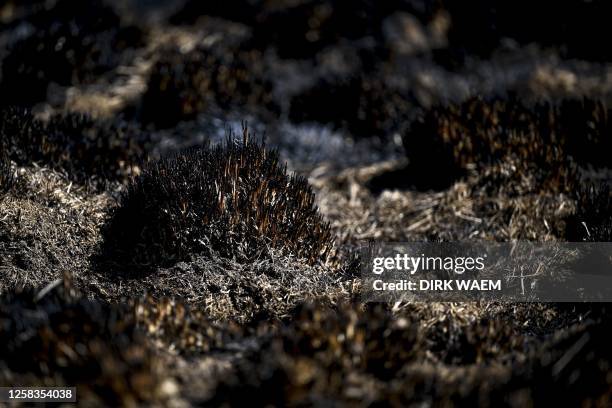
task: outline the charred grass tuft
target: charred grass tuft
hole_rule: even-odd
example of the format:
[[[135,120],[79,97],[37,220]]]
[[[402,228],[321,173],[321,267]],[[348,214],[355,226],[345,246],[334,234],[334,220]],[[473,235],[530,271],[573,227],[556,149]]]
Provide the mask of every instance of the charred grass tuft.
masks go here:
[[[278,154],[251,140],[245,127],[242,142],[229,140],[221,145],[207,146],[155,162],[146,167],[141,175],[130,183],[106,230],[106,253],[110,253],[120,262],[135,265],[155,265],[170,266],[195,254],[217,254],[231,259],[244,260],[270,256],[270,248],[280,249],[313,263],[324,261],[332,249],[333,238],[328,224],[324,222],[315,204],[315,197],[305,178],[287,173],[286,167],[280,164]]]
[[[214,44],[210,46],[200,46],[187,53],[174,48],[164,51],[154,66],[149,77],[146,92],[142,97],[141,120],[145,123],[151,123],[160,128],[172,127],[181,121],[194,119],[198,114],[207,113],[214,109],[225,111],[237,108],[244,111],[276,116],[280,110],[272,98],[273,83],[267,76],[260,51],[246,47],[237,47],[227,44]]]
[[[75,181],[84,182],[93,177],[102,180],[122,181],[127,179],[133,172],[137,171],[139,163],[142,159],[147,143],[146,139],[139,130],[122,121],[106,121],[94,119],[88,115],[79,113],[54,114],[48,121],[39,120],[27,109],[11,107],[0,110],[0,137],[4,146],[6,156],[19,165],[26,166],[36,163],[46,165],[56,170],[62,171]]]
[[[97,77],[118,65],[120,53],[124,50],[142,45],[144,34],[141,28],[124,24],[114,10],[102,1],[96,0],[85,3],[77,0],[57,0],[52,8],[47,4],[32,8],[32,12],[24,15],[24,20],[20,23],[25,23],[30,27],[19,35],[13,35],[16,39],[9,47],[7,55],[2,64],[2,81],[0,85],[0,93],[11,97],[10,103],[15,103],[21,106],[30,106],[46,99],[49,85],[53,83],[63,86],[91,82]],[[19,31],[19,27],[8,26],[9,30]]]
[[[453,174],[460,177],[473,168],[481,170],[487,166],[510,163],[521,172],[533,175],[543,188],[557,191],[570,192],[576,184],[578,167],[611,167],[612,163],[606,153],[612,146],[612,128],[608,116],[609,109],[602,101],[587,99],[575,99],[552,102],[541,101],[529,102],[514,98],[486,98],[476,97],[459,104],[442,105],[428,110],[412,126],[403,139],[406,152],[412,166],[416,169]]]
[[[3,368],[0,372],[0,383],[22,386],[77,386],[78,398],[81,403],[98,405],[129,405],[150,403],[158,399],[163,376],[153,350],[147,343],[144,334],[138,327],[138,321],[128,307],[84,298],[73,289],[67,280],[59,279],[42,288],[22,290],[3,295],[0,299],[0,339],[3,345],[0,355],[0,360]]]

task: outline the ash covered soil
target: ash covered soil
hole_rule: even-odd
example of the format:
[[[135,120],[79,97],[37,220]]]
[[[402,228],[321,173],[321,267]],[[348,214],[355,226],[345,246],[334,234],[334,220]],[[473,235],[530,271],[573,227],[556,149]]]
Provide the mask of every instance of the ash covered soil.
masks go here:
[[[605,42],[612,30],[606,19],[612,6],[604,1],[531,2],[521,1],[477,1],[469,6],[446,0],[341,1],[305,0],[149,1],[7,0],[0,7],[0,386],[75,386],[82,406],[296,405],[529,406],[553,405],[594,407],[612,405],[611,315],[608,304],[399,303],[362,305],[357,247],[365,241],[612,241],[612,115],[612,56]]]

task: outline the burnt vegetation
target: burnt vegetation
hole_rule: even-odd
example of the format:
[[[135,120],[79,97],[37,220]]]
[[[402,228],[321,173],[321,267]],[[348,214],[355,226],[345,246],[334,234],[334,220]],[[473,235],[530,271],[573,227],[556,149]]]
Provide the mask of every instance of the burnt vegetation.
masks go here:
[[[120,53],[124,50],[142,45],[144,34],[140,28],[123,24],[116,12],[102,1],[96,0],[85,2],[74,0],[56,0],[52,7],[42,2],[22,19],[15,22],[13,30],[19,30],[18,23],[27,23],[27,35],[15,35],[16,40],[9,44],[7,57],[3,60],[0,88],[0,94],[11,96],[11,103],[27,106],[46,100],[48,84],[54,83],[65,86],[92,81],[118,64]]]
[[[323,221],[314,203],[314,196],[306,180],[300,176],[288,175],[285,167],[280,164],[278,154],[251,140],[245,128],[242,142],[228,141],[222,145],[208,146],[155,162],[146,167],[141,175],[131,182],[108,226],[106,236],[107,250],[117,259],[133,265],[159,264],[167,266],[197,253],[212,254],[243,260],[267,256],[270,248],[284,249],[295,256],[305,258],[314,263],[325,259],[331,250],[332,238],[329,226]]]
[[[0,0],[0,386],[78,386],[78,402],[86,406],[296,405],[365,406],[609,406],[612,399],[610,320],[607,306],[541,303],[426,303],[362,304],[359,247],[365,239],[377,242],[426,241],[612,241],[610,78],[610,51],[601,40],[609,37],[609,5],[600,0],[557,3],[496,0],[465,3],[447,0],[230,0],[226,1],[90,0]],[[267,140],[278,152],[244,134],[215,145],[225,130],[244,118],[272,136]],[[593,251],[580,270],[609,273],[609,255]],[[569,286],[589,297],[590,286],[578,274]],[[405,153],[397,147],[397,134],[403,138]],[[610,295],[598,286],[592,295]]]
[[[499,98],[487,99],[476,97],[459,104],[442,105],[428,110],[417,120],[405,134],[403,139],[406,152],[413,168],[433,171],[437,168],[441,173],[462,175],[471,167],[481,168],[503,162],[511,162],[527,173],[533,173],[542,184],[556,190],[571,191],[576,180],[576,165],[599,168],[612,166],[607,152],[612,146],[612,134],[608,118],[608,109],[603,102],[595,100],[564,100],[553,103],[541,101],[529,102],[514,98],[504,99]]]
[[[137,320],[127,307],[84,299],[71,288],[68,281],[54,283],[37,291],[27,290],[0,297],[0,339],[3,345],[0,355],[4,368],[0,373],[0,381],[4,384],[38,386],[45,384],[56,386],[78,386],[78,397],[81,403],[100,405],[126,405],[149,402],[157,398],[156,392],[150,392],[159,388],[161,375],[151,348],[146,344],[144,334],[137,326]]]
[[[120,121],[112,121],[96,120],[85,114],[71,113],[54,115],[47,121],[38,120],[26,109],[13,107],[0,110],[0,135],[6,157],[23,166],[39,163],[64,172],[74,180],[82,182],[91,181],[92,176],[102,180],[125,180],[139,163],[146,147],[146,138],[134,127]]]
[[[257,353],[247,354],[247,358],[239,364],[235,373],[222,381],[218,389],[219,399],[212,399],[213,405],[229,401],[234,404],[252,403],[277,406],[323,404],[386,404],[390,402],[401,405],[417,402],[445,406],[497,405],[536,406],[552,401],[559,403],[567,401],[580,405],[609,400],[611,393],[604,377],[612,357],[602,338],[589,333],[601,333],[607,326],[607,320],[576,325],[564,333],[559,333],[540,345],[530,344],[529,336],[523,335],[517,325],[499,317],[478,318],[474,321],[459,323],[448,315],[429,326],[422,321],[428,316],[412,306],[394,313],[383,305],[365,307],[341,303],[334,308],[313,304],[307,304],[296,309],[287,322],[267,340]],[[575,352],[572,347],[579,342],[584,347],[576,352],[577,357],[561,367],[558,361],[565,354]],[[461,366],[455,376],[445,373],[444,363]],[[542,388],[532,389],[532,381],[542,375]],[[504,386],[488,387],[499,380]]]
[[[418,325],[410,319],[396,319],[382,304],[362,311],[358,305],[340,304],[335,308],[309,303],[298,307],[291,315],[291,319],[263,344],[261,351],[249,355],[239,366],[235,375],[229,376],[220,383],[218,396],[230,396],[231,404],[240,405],[249,401],[261,406],[268,405],[280,406],[285,405],[348,403],[367,399],[377,387],[369,387],[365,384],[375,385],[378,379],[384,381],[393,378],[404,365],[420,360],[422,348],[425,340],[418,329]],[[349,396],[345,376],[346,371],[353,373],[353,385],[357,387],[354,396]],[[222,399],[210,401],[214,404],[220,404]]]
[[[181,121],[194,119],[198,114],[218,109],[224,110],[239,109],[248,112],[256,112],[276,116],[280,111],[272,97],[273,86],[264,69],[261,52],[253,49],[245,49],[214,44],[210,46],[200,46],[186,54],[178,50],[168,50],[163,53],[153,68],[147,84],[147,90],[142,99],[141,118],[144,123],[152,123],[161,128],[174,126]]]

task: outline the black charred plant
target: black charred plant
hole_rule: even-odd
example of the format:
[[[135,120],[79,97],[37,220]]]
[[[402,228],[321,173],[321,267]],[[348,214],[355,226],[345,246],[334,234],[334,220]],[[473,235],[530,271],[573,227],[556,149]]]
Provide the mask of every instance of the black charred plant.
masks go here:
[[[612,147],[612,128],[607,118],[607,109],[602,102],[590,100],[566,100],[555,103],[541,102],[527,103],[512,97],[505,99],[484,99],[477,96],[462,103],[435,107],[425,112],[423,116],[413,123],[403,139],[406,152],[411,164],[416,168],[434,171],[439,165],[447,172],[455,173],[459,175],[472,166],[480,167],[508,160],[527,170],[534,171],[540,181],[558,185],[558,189],[571,191],[571,181],[574,176],[574,163],[583,166],[612,167],[612,161],[607,153]]]
[[[331,249],[332,239],[329,227],[322,219],[314,202],[314,195],[305,179],[294,175],[287,175],[286,168],[280,165],[277,153],[249,140],[246,128],[242,143],[228,140],[224,145],[202,147],[149,165],[128,187],[106,230],[105,249],[109,259],[133,266],[157,265],[168,266],[178,261],[188,259],[192,253],[215,254],[239,260],[267,256],[269,248],[277,248],[314,263],[325,258]]]
[[[45,125],[45,133],[51,145],[45,156],[52,163],[57,163],[70,174],[85,178],[92,175],[111,180],[125,180],[132,175],[133,167],[138,165],[143,157],[147,142],[146,137],[137,129],[122,121],[98,121],[85,114],[75,113],[70,113],[63,115],[53,116]]]
[[[0,109],[0,138],[5,148],[7,156],[19,165],[29,165],[35,162],[43,163],[55,169],[64,171],[74,180],[83,181],[92,176],[110,180],[123,180],[129,176],[133,168],[139,161],[146,143],[141,133],[120,121],[113,122],[97,121],[86,115],[74,113],[53,116],[47,121],[37,120],[27,109],[17,108]]]
[[[57,0],[52,8],[44,7],[26,17],[26,22],[32,26],[31,34],[9,46],[8,54],[2,64],[2,81],[0,85],[0,94],[11,95],[11,103],[28,106],[46,99],[48,84],[53,83],[65,86],[83,82],[89,82],[118,64],[120,52],[128,48],[140,46],[143,41],[143,33],[138,27],[122,25],[119,16],[108,6],[99,0],[85,2],[78,0]]]
[[[4,368],[0,374],[0,383],[15,382],[25,385],[38,385],[51,382],[55,386],[78,386],[81,401],[89,400],[98,401],[94,405],[120,406],[153,400],[156,396],[151,391],[161,384],[161,376],[153,352],[135,318],[133,311],[122,305],[113,305],[100,301],[86,300],[69,288],[54,283],[37,291],[30,289],[14,293],[5,294],[0,297],[0,340],[3,345],[0,349],[0,364]]]
[[[463,103],[436,107],[426,111],[424,115],[412,125],[410,131],[405,134],[404,143],[406,151],[411,162],[432,161],[443,163],[450,163],[458,169],[464,169],[474,163],[493,163],[513,153],[520,154],[529,154],[530,150],[537,150],[541,146],[530,146],[538,136],[542,134],[542,143],[550,144],[554,142],[554,133],[548,130],[550,125],[542,120],[548,112],[545,106],[543,112],[534,111],[514,100],[472,98]]]
[[[142,122],[152,123],[161,128],[172,127],[180,121],[194,119],[196,115],[212,108],[219,108],[227,111],[238,109],[278,115],[278,107],[272,99],[272,82],[266,77],[261,52],[254,50],[236,48],[234,45],[216,44],[208,47],[202,46],[186,54],[178,50],[166,51],[152,69],[148,82],[147,90],[142,99]]]
[[[603,184],[596,186],[592,184],[578,189],[576,195],[576,212],[567,221],[566,237],[569,242],[608,242],[612,241],[612,197],[610,188],[607,184]]]

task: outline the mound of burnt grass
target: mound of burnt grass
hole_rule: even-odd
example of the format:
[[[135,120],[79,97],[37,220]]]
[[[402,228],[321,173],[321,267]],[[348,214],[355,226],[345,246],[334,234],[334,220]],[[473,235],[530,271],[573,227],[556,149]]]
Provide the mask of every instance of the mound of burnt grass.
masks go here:
[[[556,185],[566,190],[571,190],[570,182],[574,176],[573,163],[583,166],[612,167],[612,161],[605,152],[612,148],[612,129],[607,115],[608,109],[602,102],[590,100],[564,100],[556,103],[538,102],[529,103],[513,98],[501,98],[485,99],[476,96],[462,103],[439,106],[430,109],[414,122],[403,138],[405,150],[412,165],[418,169],[430,170],[441,169],[445,172],[460,175],[473,166],[480,168],[506,161],[510,161],[526,171],[532,171],[539,181],[552,186]]]
[[[142,98],[141,119],[144,123],[152,123],[158,127],[165,128],[172,127],[180,121],[194,119],[196,115],[215,108],[227,111],[237,110],[276,116],[279,110],[272,97],[272,81],[267,77],[262,61],[263,56],[260,51],[214,43],[210,46],[200,46],[186,54],[177,49],[167,50],[161,55],[151,71],[146,91]]]
[[[331,249],[333,239],[329,227],[318,213],[313,192],[304,178],[287,174],[286,168],[280,165],[277,153],[249,140],[248,132],[245,128],[242,143],[229,140],[222,145],[203,147],[150,164],[129,186],[111,220],[106,231],[106,250],[114,254],[111,259],[136,265],[156,265],[169,266],[196,253],[212,254],[239,259],[265,257],[271,248],[278,248],[314,263],[324,259]]]
[[[39,163],[64,172],[73,180],[84,181],[93,176],[107,180],[122,180],[128,177],[143,156],[146,142],[142,134],[122,121],[98,121],[84,114],[72,113],[54,115],[47,121],[38,120],[28,110],[14,107],[0,110],[0,134],[7,156],[18,164],[24,166]]]
[[[337,129],[344,129],[357,138],[371,137],[388,137],[392,133],[401,129],[406,120],[406,115],[414,105],[414,98],[408,92],[391,87],[382,78],[369,78],[361,75],[345,79],[322,79],[313,87],[294,97],[291,102],[289,117],[292,122],[317,122],[331,125]]]
[[[607,184],[602,184],[598,186],[590,185],[577,189],[576,194],[576,211],[567,221],[566,237],[568,241],[575,242],[580,242],[584,241],[593,242],[608,242],[612,241],[612,196],[610,188]]]
[[[27,290],[3,295],[0,299],[0,340],[3,345],[0,351],[0,383],[6,386],[35,386],[48,385],[77,387],[78,400],[82,403],[87,400],[90,404],[117,406],[150,403],[158,398],[162,377],[152,349],[147,344],[143,333],[138,328],[134,314],[126,307],[84,299],[73,292],[66,282],[57,281],[39,290]]]
[[[43,7],[20,22],[31,25],[30,35],[24,36],[17,36],[18,40],[9,46],[8,55],[3,61],[0,88],[0,93],[11,96],[11,103],[27,106],[46,100],[48,84],[53,83],[65,86],[92,81],[101,74],[115,67],[118,63],[121,52],[129,48],[141,46],[143,42],[143,32],[138,27],[122,25],[118,15],[102,1],[98,0],[84,2],[77,0],[57,0],[52,7]]]

